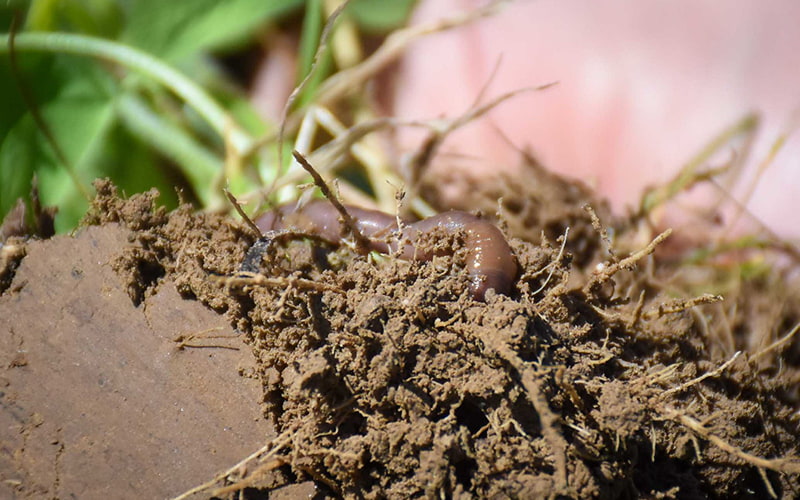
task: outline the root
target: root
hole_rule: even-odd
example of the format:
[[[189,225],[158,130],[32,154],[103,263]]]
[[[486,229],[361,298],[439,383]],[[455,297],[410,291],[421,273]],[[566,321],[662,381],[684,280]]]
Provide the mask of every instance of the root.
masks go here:
[[[610,256],[611,262],[617,262],[618,258],[614,251],[611,239],[605,226],[602,225],[599,217],[592,206],[587,204],[582,207],[590,217],[592,226],[598,233],[606,246],[606,250]]]
[[[645,301],[645,289],[640,292],[639,298],[633,311],[632,317],[630,319],[627,324],[627,330],[632,331],[636,327],[641,319]]]
[[[774,350],[776,350],[787,344],[800,329],[800,323],[797,323],[792,329],[789,333],[753,355],[752,359],[755,360],[768,353]]]
[[[690,299],[680,299],[660,304],[653,310],[646,312],[641,316],[645,319],[651,319],[660,318],[666,315],[681,312],[702,304],[710,304],[722,301],[723,297],[719,295],[708,294],[704,294]]]
[[[546,266],[533,274],[530,278],[533,278],[548,270],[549,270],[548,276],[539,288],[532,293],[533,296],[544,290],[555,272],[558,263],[562,261],[569,233],[570,228],[567,227],[562,237],[562,243],[558,253],[554,259]]]
[[[299,289],[310,290],[321,292],[327,291],[344,294],[344,290],[334,286],[302,278],[294,277],[268,277],[259,273],[241,272],[234,276],[218,276],[212,275],[211,279],[218,281],[224,286],[228,288],[242,288],[248,286],[259,286],[285,288],[288,287],[295,287]]]
[[[700,422],[678,410],[672,409],[666,409],[667,417],[679,423],[727,453],[740,459],[747,463],[757,467],[781,473],[790,474],[800,474],[800,459],[793,457],[788,457],[772,459],[767,459],[750,454],[715,435]]]
[[[223,494],[242,490],[250,485],[260,474],[284,464],[273,466],[275,462],[280,460],[271,460],[265,464],[263,463],[272,458],[279,451],[291,442],[297,429],[293,426],[283,432],[274,439],[255,452],[241,460],[236,464],[207,482],[190,489],[171,500],[184,500],[196,494],[210,490],[217,484],[226,481],[228,477],[246,470],[247,465],[251,462],[256,460],[263,464],[255,469],[247,478],[240,479],[228,486],[221,487],[213,490],[209,496],[213,497]]]
[[[485,346],[496,352],[500,357],[511,365],[519,374],[524,388],[539,417],[542,429],[542,434],[552,450],[555,464],[555,488],[566,495],[568,490],[567,473],[567,459],[566,455],[568,447],[567,443],[560,429],[559,416],[550,409],[549,404],[542,390],[543,380],[540,376],[541,372],[528,367],[505,342],[493,338],[489,335],[483,334],[481,338]]]
[[[182,350],[188,348],[215,348],[233,350],[239,350],[239,347],[225,345],[213,344],[194,344],[190,342],[197,340],[218,339],[238,339],[240,336],[233,334],[221,334],[213,335],[211,332],[223,330],[223,327],[214,327],[199,332],[184,334],[180,334],[173,339],[173,342],[177,343],[177,349]]]
[[[584,287],[583,292],[588,296],[593,297],[602,284],[606,282],[618,272],[621,270],[630,270],[634,269],[636,263],[643,258],[653,253],[656,247],[668,237],[672,234],[672,229],[667,229],[650,242],[646,247],[617,262],[610,264],[595,272]]]
[[[662,397],[682,391],[708,378],[717,376],[730,366],[741,354],[741,351],[737,351],[729,360],[714,370],[706,373],[682,384],[679,386],[668,390],[661,394]]]

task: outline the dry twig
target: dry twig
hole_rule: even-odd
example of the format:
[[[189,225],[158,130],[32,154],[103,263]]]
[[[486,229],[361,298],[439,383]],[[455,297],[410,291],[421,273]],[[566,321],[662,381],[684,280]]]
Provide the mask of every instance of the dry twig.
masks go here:
[[[241,207],[239,202],[228,189],[223,189],[224,193],[236,211],[242,219],[254,233],[258,237],[263,236],[260,230],[253,221],[244,211]]]
[[[320,175],[308,161],[298,151],[293,151],[293,156],[298,162],[312,177],[314,182],[323,194],[340,214],[345,231],[353,235],[356,245],[356,249],[363,254],[369,253],[370,245],[369,239],[362,234],[359,230],[354,219],[350,215]]]

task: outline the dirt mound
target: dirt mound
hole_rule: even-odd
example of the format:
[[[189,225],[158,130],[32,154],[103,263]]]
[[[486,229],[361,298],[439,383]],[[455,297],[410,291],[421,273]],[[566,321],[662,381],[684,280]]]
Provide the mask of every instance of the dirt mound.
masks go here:
[[[800,312],[798,293],[787,295],[776,332],[742,354],[741,333],[754,325],[749,317],[728,322],[730,343],[720,341],[719,298],[710,294],[690,295],[675,284],[675,268],[652,259],[658,240],[622,259],[609,254],[590,213],[571,209],[567,226],[584,228],[558,237],[551,216],[547,228],[518,221],[527,211],[524,192],[506,199],[517,209],[503,211],[507,227],[521,227],[538,238],[510,240],[522,272],[508,297],[489,292],[484,303],[472,297],[464,269],[463,237],[433,232],[423,244],[450,247],[453,253],[424,261],[403,261],[391,255],[358,256],[345,245],[336,248],[311,239],[293,238],[271,244],[263,254],[260,276],[237,275],[244,256],[257,238],[242,225],[227,218],[193,213],[188,207],[168,214],[153,207],[154,192],[122,201],[109,183],[99,183],[90,224],[120,223],[132,230],[131,244],[112,261],[135,305],[147,300],[167,279],[185,299],[194,299],[226,317],[253,350],[263,391],[263,410],[277,434],[257,452],[195,491],[195,496],[231,496],[313,480],[319,496],[379,498],[438,497],[626,498],[799,497],[797,385],[797,342],[788,331]],[[732,303],[753,304],[745,293],[780,282],[793,291],[774,271],[754,277]]]

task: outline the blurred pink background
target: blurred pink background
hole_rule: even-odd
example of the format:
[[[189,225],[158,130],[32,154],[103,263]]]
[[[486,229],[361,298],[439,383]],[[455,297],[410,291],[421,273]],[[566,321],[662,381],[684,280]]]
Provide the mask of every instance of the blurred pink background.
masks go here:
[[[671,178],[679,168],[723,130],[752,110],[761,113],[762,121],[747,166],[731,195],[741,200],[753,180],[756,167],[780,134],[792,134],[746,204],[750,214],[785,237],[800,238],[800,218],[794,212],[800,197],[800,136],[793,132],[800,116],[800,2],[793,0],[656,0],[635,2],[628,0],[522,0],[509,4],[499,15],[448,33],[434,35],[416,42],[402,64],[396,82],[395,115],[406,118],[456,117],[469,108],[500,62],[483,101],[511,90],[556,81],[560,84],[543,92],[526,93],[500,106],[487,119],[458,131],[446,143],[438,159],[440,165],[492,172],[501,167],[513,173],[520,155],[500,136],[499,129],[519,148],[529,148],[547,167],[584,180],[610,198],[615,209],[636,205],[644,186]],[[415,13],[414,23],[428,21],[485,4],[476,0],[423,0]],[[403,144],[412,149],[419,137],[410,132],[402,136]],[[720,165],[740,140],[715,158],[714,165]]]

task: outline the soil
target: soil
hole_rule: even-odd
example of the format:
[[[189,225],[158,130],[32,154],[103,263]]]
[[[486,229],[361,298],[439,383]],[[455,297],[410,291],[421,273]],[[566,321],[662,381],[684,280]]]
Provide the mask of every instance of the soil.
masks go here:
[[[226,216],[198,213],[186,206],[169,213],[155,205],[155,191],[122,200],[108,181],[96,183],[98,194],[84,227],[74,235],[42,240],[8,239],[3,247],[2,329],[0,497],[157,498],[186,494],[184,498],[474,498],[800,498],[798,385],[800,345],[791,328],[800,321],[800,285],[778,265],[743,266],[747,256],[692,264],[650,241],[656,237],[628,221],[614,218],[589,189],[530,166],[531,183],[483,184],[466,208],[500,216],[497,224],[507,232],[521,271],[509,296],[488,293],[485,303],[472,298],[464,269],[463,237],[434,233],[423,243],[453,250],[428,262],[357,254],[347,245],[333,246],[299,236],[270,244],[256,276],[238,273],[246,253],[258,238],[245,225]],[[423,193],[442,209],[454,206],[437,197],[437,183],[428,182]]]

